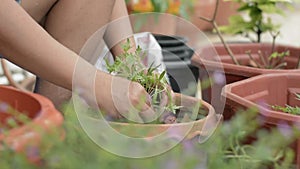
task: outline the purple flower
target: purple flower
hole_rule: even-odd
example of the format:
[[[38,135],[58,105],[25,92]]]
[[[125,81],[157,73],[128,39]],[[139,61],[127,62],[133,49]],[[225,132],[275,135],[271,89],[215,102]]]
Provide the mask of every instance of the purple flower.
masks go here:
[[[179,165],[177,160],[173,159],[168,159],[166,162],[164,167],[162,168],[169,169],[175,169],[179,168]]]
[[[7,112],[8,112],[9,106],[10,108],[9,104],[5,103],[6,102],[1,102],[0,105],[0,112],[4,113]]]
[[[0,128],[0,134],[1,134],[6,130],[4,128]]]
[[[214,81],[215,83],[221,85],[225,84],[226,83],[226,79],[224,73],[220,72],[221,71],[216,71],[216,73],[215,71],[213,75]]]
[[[258,100],[260,101],[257,101],[258,106],[259,105],[258,107],[259,113],[265,115],[263,116],[258,116],[258,121],[260,125],[263,125],[265,123],[265,119],[264,116],[268,116],[269,114],[269,112],[265,110],[268,110],[269,108],[267,103],[263,100]]]
[[[28,158],[33,159],[38,159],[40,156],[40,152],[38,148],[34,146],[28,146],[26,149],[26,154]]]
[[[185,152],[189,153],[193,152],[195,148],[192,141],[191,140],[187,140],[182,142],[183,148]]]
[[[187,133],[183,133],[182,131],[179,131],[177,127],[172,126],[168,128],[167,133],[168,138],[175,139],[173,140],[181,141]]]
[[[286,138],[287,138],[287,139],[292,137],[293,135],[293,130],[290,125],[285,122],[282,121],[278,123],[277,127],[280,133]]]

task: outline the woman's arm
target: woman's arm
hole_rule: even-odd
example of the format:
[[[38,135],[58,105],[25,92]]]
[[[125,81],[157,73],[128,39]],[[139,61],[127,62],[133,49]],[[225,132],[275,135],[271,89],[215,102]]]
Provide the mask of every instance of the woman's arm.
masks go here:
[[[114,56],[117,56],[123,53],[123,49],[122,49],[120,44],[125,43],[127,38],[129,38],[131,43],[132,48],[129,50],[133,52],[137,49],[136,48],[135,41],[133,37],[133,32],[132,28],[128,14],[125,2],[124,0],[116,0],[113,8],[111,17],[111,21],[108,25],[106,31],[104,35],[104,39],[108,47]]]
[[[95,72],[95,89],[90,89],[90,84],[82,80],[79,85],[86,91],[95,91],[98,105],[102,110],[111,115],[118,116],[118,112],[122,111],[128,114],[130,110],[138,104],[141,97],[147,97],[146,91],[139,84],[128,81],[124,79],[117,79],[122,84],[129,84],[127,88],[118,89],[120,93],[112,93],[113,77],[105,73],[98,71],[91,65],[78,56],[78,55],[59,43],[54,39],[38,24],[14,1],[10,0],[2,0],[0,7],[0,53],[12,62],[32,72],[37,75],[46,79],[58,85],[71,90],[72,89],[73,73],[75,70],[76,64],[80,63],[81,67],[84,67],[81,73],[83,77],[89,74],[86,73]],[[149,112],[140,114],[144,120],[154,114],[151,110]],[[144,110],[149,110],[149,106],[142,104],[141,109]],[[123,102],[125,96],[128,96],[129,102]],[[116,107],[115,103],[119,104]],[[127,95],[121,95],[125,93]]]
[[[75,63],[79,57],[74,53],[57,42],[38,24],[15,2],[11,0],[2,0],[0,8],[0,53],[12,62],[38,75],[46,78],[49,80],[54,82],[59,85],[69,89],[72,87],[71,80]]]

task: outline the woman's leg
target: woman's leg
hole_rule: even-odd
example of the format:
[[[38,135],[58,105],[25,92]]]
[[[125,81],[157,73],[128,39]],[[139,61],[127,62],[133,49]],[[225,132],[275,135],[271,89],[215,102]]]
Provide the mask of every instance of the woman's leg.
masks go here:
[[[48,32],[52,36],[61,43],[75,52],[79,53],[82,47],[91,35],[100,28],[110,21],[112,10],[114,6],[114,0],[59,0],[52,8],[49,12],[45,21],[45,28]],[[38,79],[36,91],[41,94],[51,99],[57,108],[61,108],[60,106],[71,97],[71,92],[63,88],[57,86],[44,80]]]
[[[56,0],[21,0],[21,5],[23,9],[25,9],[28,14],[39,23],[41,23],[43,18],[44,18],[53,5],[58,1]]]

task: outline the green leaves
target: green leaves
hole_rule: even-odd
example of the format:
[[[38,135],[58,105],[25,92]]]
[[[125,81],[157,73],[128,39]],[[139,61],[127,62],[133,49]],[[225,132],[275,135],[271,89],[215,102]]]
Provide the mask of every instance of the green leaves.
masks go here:
[[[221,26],[220,29],[221,31],[232,34],[239,34],[250,33],[248,32],[252,31],[253,25],[251,23],[246,21],[243,17],[239,15],[236,15],[229,18],[229,25],[227,26]]]
[[[300,100],[300,94],[299,93],[295,93],[297,101],[298,100]]]
[[[270,55],[269,60],[279,58],[284,58],[285,56],[289,56],[290,54],[290,52],[289,51],[285,51],[283,52],[275,52]]]
[[[296,115],[300,115],[300,107],[296,106],[292,107],[294,106],[286,105],[285,107],[283,106],[273,105],[270,107],[274,110],[278,111],[282,111],[282,112],[291,114]],[[296,99],[299,100],[300,100],[300,95],[299,93],[295,93]]]
[[[284,15],[284,11],[280,8],[278,6],[279,3],[284,5],[288,5],[292,1],[290,0],[232,0],[235,2],[239,3],[240,7],[237,11],[246,13],[249,17],[243,17],[240,15],[236,16],[232,16],[229,20],[230,22],[229,26],[222,27],[222,31],[232,34],[240,34],[249,37],[249,34],[253,33],[256,34],[256,42],[260,42],[261,41],[260,36],[261,38],[261,34],[268,32],[275,32],[279,29],[279,25],[273,23],[271,19],[268,14],[275,14]]]
[[[288,105],[284,106],[286,107],[276,105],[272,105],[274,106],[271,106],[273,110],[279,111],[283,111],[282,112],[291,114],[296,115],[300,115],[300,107],[296,106],[295,107]]]
[[[110,73],[127,79],[136,82],[140,83],[145,89],[150,96],[152,96],[152,106],[155,108],[161,108],[160,102],[162,98],[163,92],[169,95],[167,88],[168,84],[165,76],[166,70],[159,74],[157,70],[160,65],[154,66],[153,62],[147,69],[141,61],[141,60],[145,55],[141,48],[139,47],[133,52],[129,52],[132,47],[128,38],[127,40],[122,46],[124,53],[116,57],[115,61],[112,65],[106,60],[107,69]],[[164,110],[169,110],[174,113],[178,107],[172,104],[172,98],[168,97],[169,101]]]

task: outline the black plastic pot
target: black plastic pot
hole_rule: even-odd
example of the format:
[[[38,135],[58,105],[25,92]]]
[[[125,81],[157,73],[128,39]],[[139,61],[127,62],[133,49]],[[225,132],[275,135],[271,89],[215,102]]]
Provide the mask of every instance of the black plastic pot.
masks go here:
[[[163,59],[168,75],[172,89],[176,92],[181,93],[192,96],[195,96],[196,92],[196,85],[198,81],[199,71],[197,67],[191,65],[191,58],[194,53],[193,49],[187,45],[188,39],[184,37],[178,36],[171,36],[161,35],[155,34],[154,36],[158,42],[162,49]]]

